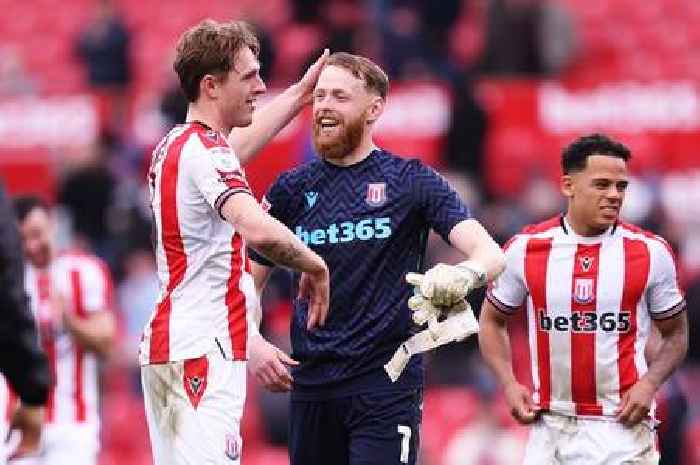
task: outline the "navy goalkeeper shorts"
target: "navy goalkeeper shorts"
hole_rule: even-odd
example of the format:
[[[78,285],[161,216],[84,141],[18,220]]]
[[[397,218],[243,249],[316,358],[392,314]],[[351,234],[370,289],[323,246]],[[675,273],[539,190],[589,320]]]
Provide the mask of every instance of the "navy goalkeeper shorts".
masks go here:
[[[292,400],[290,410],[289,452],[291,465],[401,465],[406,464],[415,465],[418,451],[422,404],[422,389],[361,394],[333,399],[308,401]]]

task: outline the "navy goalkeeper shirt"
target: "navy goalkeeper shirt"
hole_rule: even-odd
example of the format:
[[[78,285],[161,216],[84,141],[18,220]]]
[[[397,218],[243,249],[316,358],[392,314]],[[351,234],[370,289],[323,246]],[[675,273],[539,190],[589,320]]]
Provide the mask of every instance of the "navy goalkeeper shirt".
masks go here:
[[[455,224],[470,217],[470,212],[444,178],[418,160],[407,160],[378,149],[361,161],[345,168],[320,160],[313,161],[282,174],[271,187],[263,200],[263,206],[325,260],[330,270],[330,309],[325,325],[310,331],[306,330],[307,302],[295,299],[291,328],[292,357],[302,363],[293,369],[294,385],[292,396],[297,399],[324,399],[380,390],[422,387],[423,369],[421,356],[414,356],[397,382],[392,383],[382,368],[400,345],[416,331],[407,302],[413,291],[403,278],[408,271],[421,271],[428,232],[432,227],[445,241]],[[251,250],[251,258],[264,265],[272,266],[271,262]],[[293,291],[296,296],[299,275],[295,273]]]

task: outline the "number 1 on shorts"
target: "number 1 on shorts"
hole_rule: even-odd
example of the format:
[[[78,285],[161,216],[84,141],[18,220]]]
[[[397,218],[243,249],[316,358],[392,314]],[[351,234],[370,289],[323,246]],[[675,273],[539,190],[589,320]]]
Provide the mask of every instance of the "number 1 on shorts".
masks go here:
[[[405,425],[398,425],[398,433],[402,436],[401,445],[400,463],[408,463],[409,457],[410,444],[410,440],[412,432],[410,427]]]

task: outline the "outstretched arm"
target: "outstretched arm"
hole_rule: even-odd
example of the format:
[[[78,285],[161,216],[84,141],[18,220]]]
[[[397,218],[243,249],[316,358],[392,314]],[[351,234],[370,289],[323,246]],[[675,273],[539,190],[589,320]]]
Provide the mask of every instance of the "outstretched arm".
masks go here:
[[[246,193],[237,193],[230,196],[221,208],[221,213],[224,218],[231,223],[252,248],[271,261],[279,265],[301,272],[303,280],[305,274],[309,276],[305,297],[309,297],[309,316],[307,326],[311,329],[324,323],[328,312],[329,294],[329,274],[328,269],[323,259],[306,246],[283,224],[276,219],[264,212],[253,196]]]
[[[449,238],[452,245],[468,257],[469,260],[481,266],[486,273],[487,277],[487,281],[491,281],[500,275],[505,266],[505,259],[502,250],[485,229],[479,222],[473,219],[469,219],[461,222],[456,225],[449,234]]]
[[[228,140],[242,164],[248,162],[306,106],[311,100],[314,87],[329,54],[328,48],[316,62],[311,65],[299,82],[292,85],[254,113],[252,124],[246,127],[233,129],[230,134]]]
[[[473,289],[483,286],[488,282],[496,278],[503,270],[505,266],[504,254],[485,229],[475,219],[468,219],[460,222],[453,227],[449,234],[450,243],[467,257],[467,260],[455,265],[439,263],[422,275],[415,273],[407,273],[406,278],[407,282],[417,287],[424,298],[430,299],[431,303],[439,307],[450,307],[468,295]]]

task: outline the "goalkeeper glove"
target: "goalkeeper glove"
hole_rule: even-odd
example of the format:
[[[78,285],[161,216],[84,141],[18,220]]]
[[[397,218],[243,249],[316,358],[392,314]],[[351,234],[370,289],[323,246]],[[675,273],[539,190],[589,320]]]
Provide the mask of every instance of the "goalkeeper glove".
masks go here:
[[[473,261],[468,260],[454,266],[440,263],[429,270],[423,275],[418,273],[407,273],[406,281],[419,289],[422,296],[430,300],[433,305],[450,307],[466,297],[472,290],[486,284],[486,272],[482,266]]]
[[[409,361],[412,355],[434,349],[448,343],[462,340],[473,334],[477,333],[479,328],[478,323],[469,304],[464,299],[451,307],[439,309],[448,316],[443,321],[437,322],[437,314],[432,309],[427,311],[430,315],[429,328],[419,332],[404,342],[396,351],[390,360],[384,367],[392,382],[396,382]],[[436,320],[434,328],[430,329],[430,323],[432,319]],[[431,303],[424,299],[424,303]],[[414,303],[419,302],[414,299]]]

